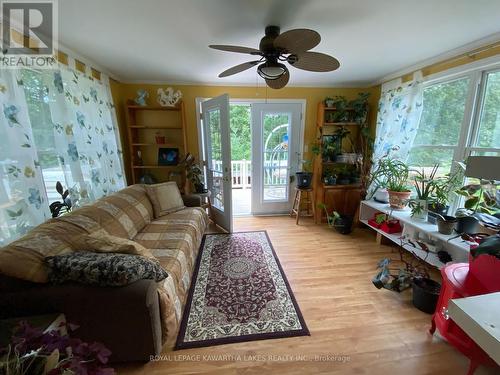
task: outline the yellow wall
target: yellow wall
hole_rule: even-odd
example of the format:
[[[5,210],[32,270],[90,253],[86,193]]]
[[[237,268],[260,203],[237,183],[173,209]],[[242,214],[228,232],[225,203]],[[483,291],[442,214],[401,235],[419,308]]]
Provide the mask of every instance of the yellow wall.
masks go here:
[[[500,55],[500,45],[496,44],[480,48],[477,53],[473,51],[466,53],[462,54],[449,59],[430,65],[421,69],[424,77],[433,74],[437,73],[453,68],[486,58],[491,56]],[[412,79],[412,74],[407,74],[402,77],[403,81],[408,81]]]
[[[195,102],[196,97],[207,98],[215,97],[227,93],[231,99],[265,99],[267,94],[268,99],[306,99],[305,129],[305,145],[313,142],[316,136],[316,119],[318,103],[328,96],[341,95],[345,96],[349,99],[356,97],[359,92],[368,92],[372,94],[370,100],[371,113],[370,120],[373,125],[375,121],[374,110],[378,101],[380,88],[319,88],[289,87],[279,90],[267,89],[263,87],[217,86],[204,86],[176,85],[126,84],[115,82],[111,86],[114,102],[117,109],[117,115],[122,136],[126,133],[124,109],[127,99],[135,98],[137,90],[144,89],[149,91],[148,104],[156,105],[156,90],[161,87],[165,88],[171,86],[176,90],[181,90],[186,109],[188,151],[198,158],[198,137]],[[130,165],[126,148],[124,147],[125,160],[126,166]]]

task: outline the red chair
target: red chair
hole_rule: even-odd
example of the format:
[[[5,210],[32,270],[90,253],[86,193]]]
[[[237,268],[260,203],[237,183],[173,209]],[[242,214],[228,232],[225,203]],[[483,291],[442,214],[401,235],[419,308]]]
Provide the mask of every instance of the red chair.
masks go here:
[[[493,367],[497,365],[453,320],[449,319],[447,312],[448,303],[450,299],[461,298],[500,291],[500,260],[492,256],[486,255],[482,255],[474,259],[470,259],[468,263],[460,263],[447,265],[441,269],[442,279],[442,286],[436,309],[432,319],[432,325],[429,331],[432,335],[437,327],[442,337],[466,356],[470,359],[470,363],[468,375],[473,374],[476,368],[481,364],[487,365]]]

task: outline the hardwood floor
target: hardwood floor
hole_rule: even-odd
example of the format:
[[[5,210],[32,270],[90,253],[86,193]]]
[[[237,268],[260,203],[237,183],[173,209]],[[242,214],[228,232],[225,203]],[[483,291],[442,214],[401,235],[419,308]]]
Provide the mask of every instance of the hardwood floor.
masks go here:
[[[177,351],[172,351],[172,342],[165,347],[163,360],[144,364],[122,366],[117,368],[118,374],[287,374],[455,374],[465,374],[468,367],[468,360],[436,335],[432,337],[427,332],[430,325],[430,316],[412,307],[410,291],[398,294],[385,290],[378,290],[370,283],[378,260],[391,255],[391,247],[376,244],[374,235],[369,229],[356,229],[352,235],[344,236],[336,233],[324,225],[316,225],[309,219],[305,219],[296,227],[294,218],[284,217],[252,217],[235,219],[235,231],[267,230],[312,336],[257,341]],[[491,373],[486,369],[481,368],[476,374]]]

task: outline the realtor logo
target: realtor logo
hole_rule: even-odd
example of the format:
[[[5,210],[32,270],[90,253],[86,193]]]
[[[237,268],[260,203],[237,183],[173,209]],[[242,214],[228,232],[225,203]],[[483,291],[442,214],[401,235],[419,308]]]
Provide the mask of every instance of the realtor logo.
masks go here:
[[[49,67],[56,63],[55,57],[57,38],[57,24],[56,1],[25,1],[21,0],[15,1],[6,1],[1,2],[2,20],[2,47],[3,57],[0,58],[0,67],[39,67],[37,68]]]

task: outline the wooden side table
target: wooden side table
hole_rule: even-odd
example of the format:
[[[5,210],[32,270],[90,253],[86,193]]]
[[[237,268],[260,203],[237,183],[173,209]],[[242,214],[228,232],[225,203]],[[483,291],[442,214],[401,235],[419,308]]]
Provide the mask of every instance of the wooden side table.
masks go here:
[[[296,191],[294,201],[292,208],[290,212],[290,216],[296,215],[296,223],[298,226],[300,216],[305,217],[315,217],[316,215],[313,189],[311,188],[302,189],[296,187],[295,189]],[[306,214],[302,214],[302,203],[306,204]],[[301,195],[304,194],[304,197]]]

